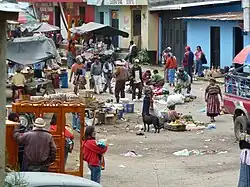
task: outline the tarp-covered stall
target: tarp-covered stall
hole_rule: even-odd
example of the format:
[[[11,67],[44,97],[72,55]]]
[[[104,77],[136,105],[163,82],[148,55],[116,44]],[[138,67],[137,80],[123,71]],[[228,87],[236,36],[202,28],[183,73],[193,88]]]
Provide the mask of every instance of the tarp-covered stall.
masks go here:
[[[12,41],[7,42],[7,60],[9,60],[13,62],[25,65],[28,65],[33,64],[55,58],[58,56],[58,51],[57,53],[56,47],[53,40],[44,36],[35,36],[31,37],[16,38]]]
[[[78,34],[85,34],[91,32],[98,35],[107,36],[117,36],[119,35],[128,39],[129,35],[128,33],[118,29],[111,27],[107,25],[102,24],[93,22],[89,22],[89,23],[83,25],[79,27],[75,27],[70,29],[70,32]]]

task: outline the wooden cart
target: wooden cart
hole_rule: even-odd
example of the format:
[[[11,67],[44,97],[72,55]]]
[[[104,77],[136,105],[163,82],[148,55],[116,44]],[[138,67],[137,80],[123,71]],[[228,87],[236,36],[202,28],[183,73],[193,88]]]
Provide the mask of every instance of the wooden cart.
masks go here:
[[[40,102],[25,101],[18,103],[12,103],[12,111],[18,113],[34,113],[36,117],[42,117],[46,113],[53,113],[57,115],[57,131],[51,132],[57,147],[56,161],[50,166],[49,171],[54,172],[61,173],[65,173],[78,176],[83,176],[83,154],[81,148],[82,144],[81,137],[80,139],[79,157],[80,163],[79,167],[75,170],[69,171],[65,171],[64,158],[65,139],[64,134],[66,119],[65,114],[75,112],[80,115],[81,122],[80,137],[84,136],[84,127],[85,105],[80,102],[66,102],[56,100],[52,101],[38,101]],[[17,158],[11,158],[11,162],[17,161],[18,156],[16,153],[18,146],[15,142],[9,142],[11,141],[15,141],[11,138],[5,141],[9,143],[6,146],[9,155],[15,155]],[[9,135],[8,136],[12,135],[13,128],[7,128],[5,133]],[[8,163],[8,164],[16,167],[17,163]],[[14,144],[15,148],[12,148]]]

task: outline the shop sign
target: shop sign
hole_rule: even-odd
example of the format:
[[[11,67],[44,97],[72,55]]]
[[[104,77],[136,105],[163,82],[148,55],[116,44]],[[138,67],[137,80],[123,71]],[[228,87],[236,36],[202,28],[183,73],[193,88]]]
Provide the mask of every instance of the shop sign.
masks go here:
[[[136,0],[104,0],[104,5],[136,5]]]
[[[41,7],[39,8],[41,12],[53,12],[54,10],[54,8],[52,7]]]
[[[101,6],[103,1],[104,0],[87,0],[87,5]]]

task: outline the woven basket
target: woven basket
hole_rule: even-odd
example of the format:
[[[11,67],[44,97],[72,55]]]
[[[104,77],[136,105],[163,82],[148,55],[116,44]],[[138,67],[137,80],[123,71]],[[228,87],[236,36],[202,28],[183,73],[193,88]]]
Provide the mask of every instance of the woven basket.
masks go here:
[[[166,129],[170,131],[174,131],[178,132],[182,131],[186,131],[186,125],[182,124],[176,125],[171,125],[169,124],[165,126]]]

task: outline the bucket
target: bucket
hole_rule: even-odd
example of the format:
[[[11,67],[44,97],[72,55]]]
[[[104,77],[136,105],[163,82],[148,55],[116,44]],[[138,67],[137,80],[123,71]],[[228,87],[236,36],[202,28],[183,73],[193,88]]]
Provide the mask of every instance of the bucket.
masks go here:
[[[68,88],[68,72],[62,72],[60,75],[61,84],[61,88]]]
[[[127,113],[134,113],[134,103],[129,103],[124,105],[125,111]]]
[[[117,112],[118,119],[122,119],[124,114],[124,110],[122,109],[118,109]]]

